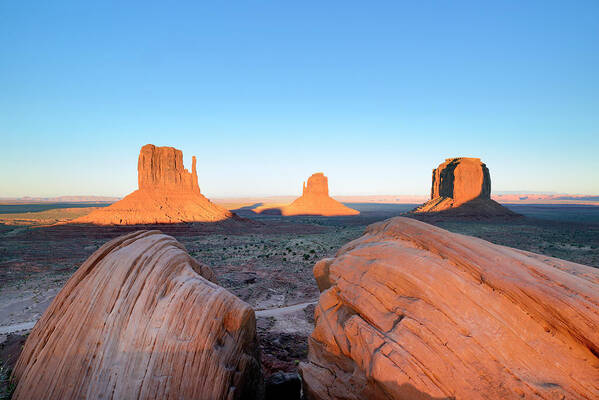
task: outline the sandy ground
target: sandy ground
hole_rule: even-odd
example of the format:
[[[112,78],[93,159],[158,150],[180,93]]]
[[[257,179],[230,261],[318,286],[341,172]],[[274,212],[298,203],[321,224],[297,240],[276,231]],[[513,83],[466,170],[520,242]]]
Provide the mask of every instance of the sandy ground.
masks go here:
[[[0,223],[6,225],[10,225],[25,226],[29,225],[36,226],[52,225],[57,223],[66,222],[90,213],[99,207],[84,207],[80,208],[68,208],[54,209],[38,212],[30,212],[16,213],[0,214]]]
[[[264,374],[279,370],[294,371],[307,354],[307,338],[312,330],[311,315],[307,316],[304,310],[318,299],[318,291],[312,275],[313,264],[320,258],[332,256],[344,244],[362,234],[365,222],[347,223],[329,219],[320,221],[313,218],[297,218],[292,221],[280,219],[260,219],[211,225],[199,224],[185,224],[169,226],[120,227],[105,227],[62,225],[49,227],[13,226],[0,226],[0,342],[5,341],[7,346],[25,335],[80,264],[104,243],[115,237],[140,228],[161,230],[176,237],[194,257],[213,268],[221,285],[251,305],[257,312],[257,326],[262,347]],[[6,355],[8,366],[18,356],[14,353]]]
[[[266,375],[278,370],[294,371],[307,354],[307,339],[313,328],[313,310],[319,294],[312,273],[313,264],[320,259],[333,256],[341,246],[361,235],[368,224],[400,214],[413,208],[417,204],[350,203],[350,207],[359,209],[363,214],[352,217],[288,217],[256,215],[247,207],[239,207],[234,211],[246,220],[214,224],[182,224],[165,226],[109,227],[63,225],[56,226],[0,225],[0,393],[2,389],[2,378],[15,362],[26,334],[81,263],[103,244],[115,237],[136,229],[158,229],[177,238],[195,258],[213,268],[221,285],[248,303],[256,310],[258,334],[261,342],[263,367]],[[526,214],[527,218],[508,221],[431,221],[436,225],[452,231],[473,235],[499,244],[599,267],[599,207],[581,208],[561,208],[521,206],[513,210]],[[61,219],[70,212],[53,210],[52,215]],[[46,218],[49,210],[40,212],[40,221]]]
[[[513,194],[499,194],[497,195],[491,195],[492,199],[502,204],[529,205],[590,205],[599,206],[599,195],[594,195],[585,196],[581,195],[570,195],[566,194],[560,195]],[[217,198],[211,199],[216,203],[232,210],[242,208],[254,208],[259,207],[262,209],[274,208],[290,204],[294,200],[302,194],[298,192],[296,196],[277,196],[255,197],[225,198]],[[331,195],[336,200],[345,203],[393,204],[420,204],[424,203],[430,199],[430,195],[364,195],[342,196]]]

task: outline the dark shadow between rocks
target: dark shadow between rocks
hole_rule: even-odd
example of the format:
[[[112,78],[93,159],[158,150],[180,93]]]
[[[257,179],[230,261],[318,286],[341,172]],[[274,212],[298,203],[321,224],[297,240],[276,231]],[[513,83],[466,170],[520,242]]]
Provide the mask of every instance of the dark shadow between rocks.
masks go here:
[[[247,211],[253,211],[254,208],[259,207],[264,205],[264,203],[260,202],[259,202],[249,205],[230,210],[233,213],[235,213]]]

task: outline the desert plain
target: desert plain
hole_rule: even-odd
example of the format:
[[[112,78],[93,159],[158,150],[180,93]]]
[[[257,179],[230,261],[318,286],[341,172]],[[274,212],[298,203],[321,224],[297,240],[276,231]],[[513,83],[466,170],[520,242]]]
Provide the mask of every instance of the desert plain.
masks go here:
[[[595,324],[599,318],[595,288],[599,280],[599,209],[592,198],[553,198],[546,204],[527,204],[525,194],[502,204],[491,197],[490,169],[478,158],[450,157],[433,170],[430,199],[383,196],[342,202],[330,196],[328,177],[318,171],[303,182],[301,195],[294,199],[208,199],[199,188],[195,156],[190,170],[184,169],[181,150],[147,144],[141,148],[138,160],[138,189],[121,199],[54,202],[24,199],[0,205],[0,364],[1,395],[5,398],[100,398],[109,390],[113,398],[200,398],[379,399],[530,396],[537,393],[546,398],[564,394],[585,398],[599,389],[593,386],[597,349]]]
[[[122,226],[101,226],[68,224],[64,223],[110,204],[106,202],[24,202],[6,201],[0,207],[0,350],[2,393],[10,392],[8,378],[28,333],[62,287],[82,263],[105,242],[120,235],[141,229],[156,229],[173,236],[184,245],[190,255],[213,269],[220,284],[255,309],[264,376],[268,378],[275,371],[297,372],[299,363],[307,359],[308,341],[314,322],[313,311],[319,296],[312,269],[317,260],[334,256],[343,245],[361,236],[368,225],[392,217],[406,214],[420,203],[400,196],[363,196],[343,201],[347,206],[360,211],[359,215],[330,217],[274,215],[252,211],[259,206],[270,208],[289,203],[292,198],[260,198],[212,199],[215,203],[227,208],[240,217],[215,224],[198,223]],[[543,204],[534,204],[512,197],[503,205],[523,216],[516,219],[460,218],[428,217],[427,222],[451,231],[477,237],[502,245],[599,268],[599,207],[587,201],[551,200]]]

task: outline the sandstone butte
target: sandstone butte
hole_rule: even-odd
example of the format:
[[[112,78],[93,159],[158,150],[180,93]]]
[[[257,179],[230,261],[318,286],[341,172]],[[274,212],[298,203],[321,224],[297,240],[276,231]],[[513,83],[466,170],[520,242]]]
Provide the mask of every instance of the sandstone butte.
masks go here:
[[[308,399],[599,399],[599,271],[591,267],[497,245],[475,238],[449,232],[410,218],[397,217],[368,226],[365,235],[345,245],[334,258],[320,260],[313,269],[321,294],[315,313],[316,326],[309,340],[309,361],[300,365]]]
[[[489,171],[485,164],[481,162],[479,158],[461,158],[448,158],[433,171],[432,178],[431,199],[415,209],[413,213],[442,213],[447,215],[466,216],[514,216],[518,215],[491,199],[491,181]]]
[[[102,225],[123,225],[198,222],[214,222],[224,220],[234,216],[231,212],[211,202],[200,193],[196,169],[196,157],[193,157],[191,172],[184,168],[182,152],[172,147],[159,147],[149,144],[142,147],[138,161],[138,189],[121,200],[107,207],[98,209],[85,216],[72,220],[71,223],[88,223]]]
[[[29,335],[14,370],[13,378],[18,383],[12,400],[28,399],[248,399],[260,397],[261,380],[254,312],[251,307],[214,282],[215,276],[210,268],[195,261],[175,239],[158,231],[138,231],[117,238],[105,244],[84,262],[59,293]]]
[[[335,200],[329,196],[328,185],[328,179],[322,172],[318,172],[309,177],[307,183],[303,182],[303,187],[302,196],[298,198],[288,205],[280,208],[280,213],[285,216],[302,215],[335,216],[339,216],[358,215],[359,211],[350,208]],[[268,208],[257,207],[254,211],[260,213],[268,210]]]

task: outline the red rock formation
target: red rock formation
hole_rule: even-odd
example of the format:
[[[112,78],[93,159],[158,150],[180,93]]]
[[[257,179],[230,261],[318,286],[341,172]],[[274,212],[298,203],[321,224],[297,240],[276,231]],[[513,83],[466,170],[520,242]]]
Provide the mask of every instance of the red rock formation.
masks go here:
[[[146,145],[142,147],[138,160],[138,186],[140,190],[167,190],[200,192],[198,184],[196,169],[196,157],[192,156],[192,173],[183,167],[183,159],[181,151],[171,147],[157,147],[153,145]]]
[[[306,186],[306,182],[303,182],[302,196],[310,196],[314,197],[329,196],[328,187],[328,178],[322,173],[315,173],[309,177]]]
[[[183,167],[182,152],[171,147],[159,147],[149,144],[142,147],[138,161],[138,181],[139,189],[117,202],[107,207],[96,210],[85,216],[75,219],[71,223],[88,223],[104,225],[121,225],[196,222],[214,222],[234,217],[229,211],[211,202],[200,193],[197,179],[196,166],[196,160],[194,156],[191,173]]]
[[[316,325],[309,342],[309,361],[301,366],[306,391],[311,399],[428,399],[434,398],[479,399],[599,399],[599,270],[586,266],[493,244],[480,239],[452,233],[413,219],[398,217],[369,226],[362,237],[344,246],[334,258],[322,260],[313,269],[322,294],[315,312]]]
[[[479,158],[448,158],[433,171],[431,195],[431,199],[438,197],[448,197],[453,199],[454,207],[476,198],[481,198],[490,199],[491,184],[489,171],[485,164],[481,162]]]
[[[310,215],[333,216],[355,215],[359,214],[359,211],[352,209],[333,199],[329,196],[328,187],[328,179],[324,174],[319,172],[309,177],[308,181],[303,183],[303,189],[302,196],[297,199],[287,206],[281,208],[282,215]]]
[[[110,241],[94,253],[77,271],[59,293],[33,329],[16,364],[13,377],[18,384],[12,399],[98,399],[102,398],[125,399],[229,399],[254,398],[260,394],[261,383],[254,313],[251,307],[214,282],[214,275],[210,268],[195,261],[175,239],[156,231],[138,231]]]
[[[493,216],[515,216],[516,214],[490,199],[491,187],[491,181],[489,171],[484,163],[478,158],[465,158],[448,158],[433,171],[432,178],[431,199],[414,210],[415,213],[428,213],[445,212],[445,214],[460,216],[476,216],[480,215]]]

